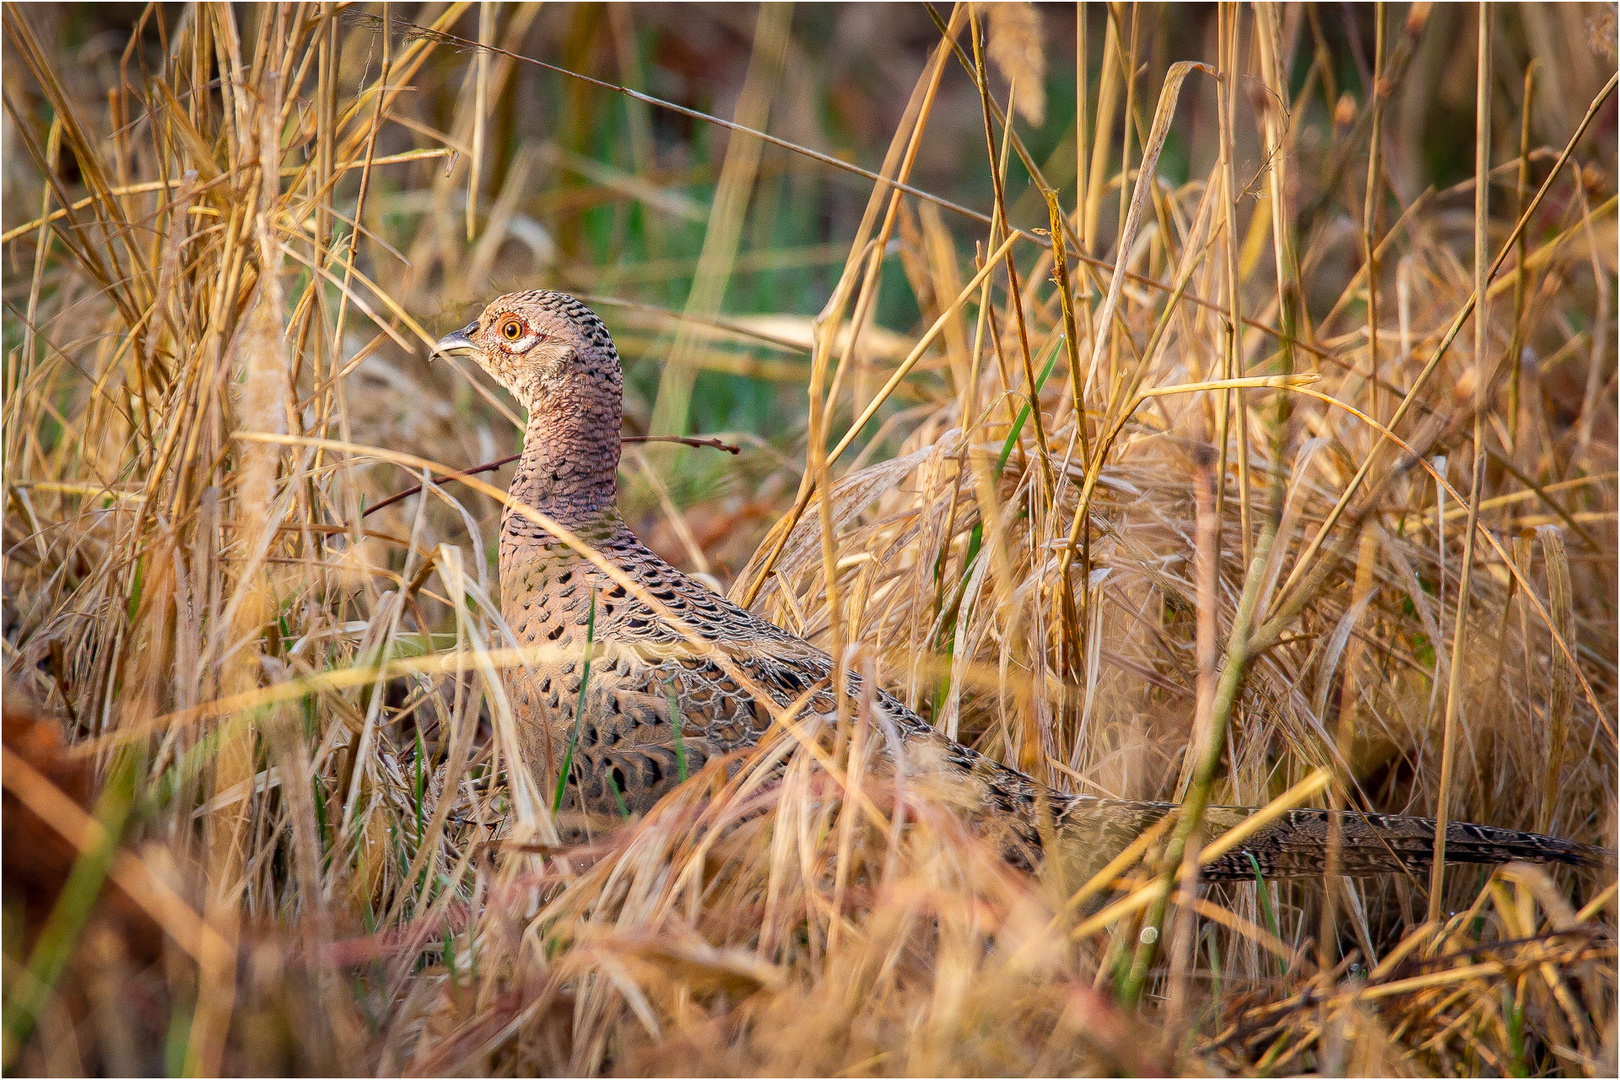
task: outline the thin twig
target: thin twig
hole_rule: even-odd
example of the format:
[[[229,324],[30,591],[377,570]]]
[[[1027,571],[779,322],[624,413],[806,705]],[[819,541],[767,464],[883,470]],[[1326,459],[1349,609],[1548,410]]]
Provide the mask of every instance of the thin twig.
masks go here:
[[[1491,4],[1482,1],[1478,6],[1476,129],[1475,248],[1474,252],[1475,294],[1479,299],[1474,326],[1474,360],[1475,390],[1473,433],[1473,467],[1457,599],[1443,729],[1428,908],[1429,921],[1437,921],[1442,917],[1447,825],[1453,797],[1457,730],[1462,703],[1462,677],[1477,523],[1486,463],[1484,424],[1489,380],[1486,371],[1489,330],[1488,314],[1489,198],[1488,178],[1491,140]]]
[[[706,447],[724,451],[734,455],[740,453],[741,446],[712,438],[672,436],[622,436],[620,442],[626,444],[656,442],[666,442],[695,447]],[[436,486],[481,473],[493,471],[520,458],[522,453],[511,455],[457,472],[443,475],[433,479],[431,483]],[[365,509],[360,516],[363,517],[404,500],[423,491],[426,484],[420,484],[399,492]]]

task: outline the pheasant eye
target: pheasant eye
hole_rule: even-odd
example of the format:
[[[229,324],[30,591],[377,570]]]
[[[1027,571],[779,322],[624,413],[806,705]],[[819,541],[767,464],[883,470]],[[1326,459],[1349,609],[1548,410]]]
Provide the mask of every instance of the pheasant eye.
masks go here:
[[[500,332],[507,341],[517,341],[523,334],[523,327],[521,322],[514,317],[503,322],[500,328]]]

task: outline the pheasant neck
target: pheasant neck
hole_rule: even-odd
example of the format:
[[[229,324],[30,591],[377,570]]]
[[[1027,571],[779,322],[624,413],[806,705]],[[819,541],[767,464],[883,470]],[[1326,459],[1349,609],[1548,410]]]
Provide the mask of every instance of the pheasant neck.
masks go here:
[[[588,375],[572,378],[569,383],[531,405],[524,441],[524,449],[510,487],[511,495],[589,540],[601,539],[598,533],[615,531],[620,522],[616,501],[622,415],[621,391],[617,381]],[[503,536],[514,538],[552,539],[538,524],[509,508],[504,517]]]

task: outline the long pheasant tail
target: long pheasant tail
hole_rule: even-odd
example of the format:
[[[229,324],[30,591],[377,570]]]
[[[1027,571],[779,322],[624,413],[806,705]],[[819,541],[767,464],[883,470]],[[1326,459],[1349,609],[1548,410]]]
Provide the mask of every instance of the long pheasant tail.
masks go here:
[[[1225,854],[1206,867],[1203,875],[1210,880],[1247,880],[1253,877],[1255,865],[1266,877],[1293,877],[1317,875],[1325,871],[1332,811],[1304,809],[1291,812],[1260,832],[1240,848]],[[1341,873],[1354,876],[1421,870],[1431,866],[1435,821],[1427,818],[1342,811]],[[1613,865],[1615,858],[1611,851],[1544,835],[1454,821],[1447,826],[1447,862],[1494,864],[1516,861],[1593,866]],[[1212,808],[1206,818],[1216,830],[1230,829],[1253,812],[1242,808]]]

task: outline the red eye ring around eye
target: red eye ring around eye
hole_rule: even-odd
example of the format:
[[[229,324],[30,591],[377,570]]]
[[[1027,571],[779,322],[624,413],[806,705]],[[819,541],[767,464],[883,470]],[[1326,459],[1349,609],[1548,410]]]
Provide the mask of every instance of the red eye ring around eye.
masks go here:
[[[523,325],[517,318],[510,318],[503,322],[500,329],[502,336],[509,341],[517,341],[523,334]]]

